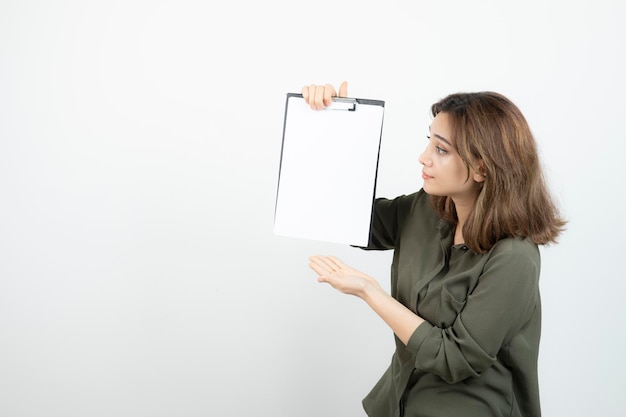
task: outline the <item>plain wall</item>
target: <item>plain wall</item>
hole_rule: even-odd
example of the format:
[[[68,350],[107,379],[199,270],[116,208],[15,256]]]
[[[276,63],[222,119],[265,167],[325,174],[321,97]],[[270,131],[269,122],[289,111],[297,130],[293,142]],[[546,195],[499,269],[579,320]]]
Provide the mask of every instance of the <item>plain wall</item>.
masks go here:
[[[544,416],[624,416],[622,376],[626,371],[622,334],[626,325],[624,269],[620,268],[626,224],[623,215],[626,89],[625,80],[626,8],[623,1],[327,1],[69,1],[3,0],[0,4],[0,416],[364,416],[360,402],[387,367],[393,350],[392,331],[361,301],[318,283],[306,260],[310,254],[333,254],[375,277],[388,289],[391,252],[364,252],[343,245],[276,237],[272,230],[286,92],[299,92],[303,84],[350,81],[350,96],[386,100],[377,194],[390,198],[422,187],[417,157],[425,145],[431,103],[454,91],[496,90],[508,96],[523,110],[536,136],[549,184],[570,224],[559,245],[543,249],[542,289],[544,316],[540,363],[540,382]]]

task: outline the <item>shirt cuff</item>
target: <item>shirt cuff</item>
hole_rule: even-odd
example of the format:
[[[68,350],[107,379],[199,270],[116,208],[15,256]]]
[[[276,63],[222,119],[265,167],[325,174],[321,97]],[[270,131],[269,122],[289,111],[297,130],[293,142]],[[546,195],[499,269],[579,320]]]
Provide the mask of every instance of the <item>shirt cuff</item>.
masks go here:
[[[407,344],[407,349],[416,355],[423,343],[426,339],[428,334],[433,330],[434,326],[427,321],[424,321],[419,325],[411,336]]]

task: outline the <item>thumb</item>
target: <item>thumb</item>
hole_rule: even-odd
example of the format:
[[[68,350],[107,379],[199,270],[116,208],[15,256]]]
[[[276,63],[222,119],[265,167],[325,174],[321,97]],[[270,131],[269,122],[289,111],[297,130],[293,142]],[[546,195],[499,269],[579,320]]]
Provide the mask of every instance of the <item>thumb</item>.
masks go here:
[[[338,93],[338,97],[347,97],[348,95],[348,83],[347,81],[343,81],[340,86],[339,89]]]

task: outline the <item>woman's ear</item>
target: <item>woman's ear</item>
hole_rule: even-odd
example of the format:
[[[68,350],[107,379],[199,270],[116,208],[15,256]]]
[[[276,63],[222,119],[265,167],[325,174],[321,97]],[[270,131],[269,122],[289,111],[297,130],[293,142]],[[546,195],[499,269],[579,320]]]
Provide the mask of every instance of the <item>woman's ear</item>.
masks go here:
[[[484,162],[482,159],[480,159],[476,161],[477,170],[474,170],[473,174],[473,178],[475,182],[480,183],[484,182],[486,177],[486,170]]]

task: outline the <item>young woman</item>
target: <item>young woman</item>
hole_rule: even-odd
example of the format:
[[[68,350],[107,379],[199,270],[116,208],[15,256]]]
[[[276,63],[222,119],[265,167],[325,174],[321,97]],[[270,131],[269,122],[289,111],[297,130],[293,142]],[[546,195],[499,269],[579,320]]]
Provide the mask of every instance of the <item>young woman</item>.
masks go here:
[[[310,267],[317,273],[319,282],[326,282],[339,291],[361,297],[395,332],[396,349],[388,369],[363,401],[367,415],[374,417],[408,416],[435,417],[540,416],[537,362],[540,336],[541,308],[539,289],[540,255],[537,245],[554,243],[565,225],[545,185],[535,142],[524,116],[514,104],[502,95],[491,92],[451,94],[433,105],[428,146],[418,159],[422,166],[423,188],[414,194],[376,201],[372,232],[367,250],[394,249],[391,279],[391,295],[387,294],[374,278],[349,266],[332,256],[311,256]],[[301,92],[312,109],[323,109],[337,95],[333,85],[307,85]],[[339,96],[348,96],[345,81],[339,89]]]

